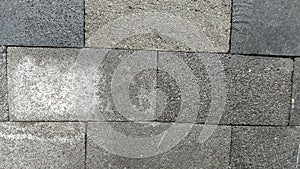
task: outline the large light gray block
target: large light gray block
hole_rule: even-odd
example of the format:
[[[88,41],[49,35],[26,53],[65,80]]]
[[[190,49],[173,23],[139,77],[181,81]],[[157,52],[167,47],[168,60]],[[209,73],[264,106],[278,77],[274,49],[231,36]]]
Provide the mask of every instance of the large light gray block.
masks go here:
[[[194,125],[185,137],[180,137],[186,132],[182,132],[191,124],[159,123],[119,123],[88,123],[87,158],[87,168],[229,168],[229,160],[230,142],[231,128],[227,126],[219,126],[211,136],[211,137],[203,143],[197,141],[201,139],[201,132],[204,126],[200,125]],[[175,131],[170,129],[172,125],[178,127]],[[156,141],[151,141],[151,139],[157,136]],[[169,150],[171,143],[173,148]],[[173,145],[178,139],[179,142]],[[148,139],[148,141],[143,141]],[[161,151],[162,149],[166,151]]]
[[[50,1],[32,0],[15,0],[11,1],[5,0],[0,2],[0,9],[1,13],[0,22],[1,27],[0,34],[0,45],[39,46],[55,46],[76,47],[80,47],[84,45],[84,0],[54,0]]]
[[[3,121],[8,120],[8,106],[7,89],[7,79],[6,72],[7,74],[6,61],[6,49],[4,46],[0,46],[0,121]]]
[[[65,120],[117,121],[132,120],[145,121],[153,120],[156,115],[156,94],[153,89],[156,85],[157,52],[153,51],[134,51],[118,50],[96,49],[74,49],[62,48],[58,49],[50,48],[8,48],[8,79],[10,114],[11,120],[22,121],[67,121]]]
[[[292,55],[296,56],[300,54],[300,39],[298,35],[300,34],[300,1],[296,0],[282,1],[284,0],[233,0],[233,12],[232,25],[231,48],[231,53],[255,54],[278,55]]]
[[[287,127],[233,127],[232,136],[232,149],[231,154],[232,168],[272,168],[277,169],[281,168],[298,169],[300,166],[299,160],[300,148],[300,127],[294,127],[293,128]]]
[[[212,123],[254,125],[287,125],[291,102],[291,79],[293,67],[293,60],[288,58],[282,58],[268,57],[228,55],[197,53],[159,52],[158,62],[158,66],[162,71],[158,73],[159,84],[165,84],[165,89],[168,100],[167,99],[164,112],[170,112],[171,117],[165,118],[169,121],[180,121],[180,118],[176,117],[180,114],[185,107],[191,113],[198,108],[198,115],[197,119],[192,119],[184,120],[185,122]],[[198,91],[198,97],[193,95]],[[186,89],[183,90],[184,85]],[[221,116],[220,122],[218,121]]]
[[[181,50],[188,51],[196,51],[227,52],[229,49],[229,45],[231,6],[231,1],[225,0],[198,1],[190,0],[186,1],[182,0],[168,1],[153,1],[149,0],[143,1],[136,0],[132,1],[125,1],[119,0],[113,1],[99,0],[87,0],[85,4],[86,14],[86,24],[85,28],[86,32],[85,40],[87,46],[112,48],[149,49],[175,51]]]
[[[27,169],[36,168],[74,168],[79,169],[84,168],[85,152],[85,123],[70,123],[66,122],[62,123],[20,123],[4,122],[0,124],[0,168],[29,168]]]
[[[74,49],[62,49],[24,48],[8,48],[8,79],[9,101],[10,116],[11,120],[24,121],[37,121],[60,120],[76,120],[75,107],[75,93],[73,89],[75,88],[75,76],[73,67],[74,67],[76,58],[78,54],[78,50]]]

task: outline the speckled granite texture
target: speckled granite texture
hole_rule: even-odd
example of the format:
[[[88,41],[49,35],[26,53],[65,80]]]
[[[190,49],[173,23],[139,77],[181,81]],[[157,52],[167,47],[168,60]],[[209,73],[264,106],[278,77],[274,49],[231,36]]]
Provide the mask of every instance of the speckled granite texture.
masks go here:
[[[163,168],[169,169],[173,168],[214,169],[219,168],[300,169],[300,35],[300,1],[296,0],[145,0],[124,1],[120,0],[55,0],[51,1],[33,0],[2,0],[0,4],[0,169],[39,168],[62,168],[83,169],[106,168],[110,169]]]

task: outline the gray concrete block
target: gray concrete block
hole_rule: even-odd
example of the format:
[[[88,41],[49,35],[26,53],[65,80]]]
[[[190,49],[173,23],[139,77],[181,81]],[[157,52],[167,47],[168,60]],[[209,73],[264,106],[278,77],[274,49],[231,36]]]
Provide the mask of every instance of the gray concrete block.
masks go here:
[[[84,140],[85,134],[85,124],[83,123],[18,123],[4,122],[0,124],[0,168],[66,168],[84,168],[85,152]]]
[[[229,50],[230,19],[231,13],[231,2],[226,0],[198,1],[191,0],[185,1],[180,0],[172,1],[141,1],[137,0],[131,1],[124,1],[120,0],[114,1],[107,1],[87,0],[85,4],[86,14],[86,45],[90,47],[101,47],[110,48],[114,47],[130,49],[147,49],[175,51],[181,50],[188,51],[197,51],[226,52]]]
[[[294,61],[294,65],[293,80],[293,84],[292,101],[292,108],[290,118],[290,125],[300,125],[300,58],[295,58]]]
[[[9,99],[10,119],[20,121],[33,121],[66,120],[77,120],[75,109],[75,93],[73,89],[75,88],[75,79],[76,77],[73,68],[79,51],[75,49],[57,49],[51,48],[47,49],[39,48],[8,48],[8,81]]]
[[[300,147],[299,143],[300,137],[300,127],[287,128],[281,127],[233,127],[232,136],[232,152],[231,154],[232,168],[285,168],[296,169],[300,167],[299,161]]]
[[[11,120],[22,121],[62,121],[71,120],[114,121],[124,121],[133,120],[144,121],[154,120],[156,116],[156,95],[154,88],[156,84],[157,51],[138,51],[95,49],[72,49],[62,48],[58,49],[50,48],[8,48],[8,79],[10,114]]]
[[[87,156],[87,168],[229,168],[229,160],[230,142],[231,128],[227,126],[219,126],[209,139],[203,143],[199,143],[198,139],[204,126],[200,125],[194,125],[185,137],[181,138],[180,135],[184,134],[186,127],[193,124],[159,123],[96,123],[88,123]],[[171,132],[170,128],[174,126],[178,127],[176,131]]]
[[[7,79],[6,72],[7,74],[6,61],[6,49],[4,46],[0,46],[0,121],[3,121],[8,120],[8,105],[7,88]]]
[[[216,124],[220,123],[225,124],[264,125],[287,125],[290,108],[291,98],[291,79],[293,67],[293,63],[292,59],[286,58],[228,55],[192,53],[159,52],[158,63],[159,69],[167,70],[164,73],[158,74],[159,84],[173,84],[166,87],[167,100],[167,104],[165,112],[170,112],[173,116],[168,119],[170,121],[178,121],[176,115],[180,114],[180,110],[178,107],[192,111],[198,108],[198,115],[196,122],[201,123]],[[185,65],[191,72],[191,76],[183,72],[184,69],[177,65]],[[192,89],[199,92],[197,98],[191,95],[196,92],[186,93]],[[175,81],[165,75],[169,73],[172,78],[176,77]],[[194,122],[194,119],[188,119],[183,122]],[[183,99],[183,96],[190,99],[188,102]],[[208,117],[216,117],[207,122]],[[185,91],[181,88],[186,84]]]
[[[233,53],[279,55],[300,55],[300,40],[298,36],[300,33],[300,2],[297,0],[286,1],[278,0],[267,0],[263,1],[259,0],[233,0],[233,14],[232,29],[231,52]]]
[[[2,25],[0,32],[0,45],[10,45],[33,46],[57,46],[76,47],[80,47],[84,45],[84,0],[57,0],[45,2],[40,0],[36,1],[21,0],[19,1],[5,1],[0,2],[0,8],[1,14],[0,21],[0,25]]]

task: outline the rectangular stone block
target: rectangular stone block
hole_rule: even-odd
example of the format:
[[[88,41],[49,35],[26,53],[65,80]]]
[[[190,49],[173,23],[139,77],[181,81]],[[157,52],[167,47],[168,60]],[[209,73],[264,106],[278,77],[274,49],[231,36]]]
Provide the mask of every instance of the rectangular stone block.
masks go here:
[[[4,46],[0,46],[0,121],[4,121],[8,120],[8,106],[7,89],[7,79],[6,75],[7,71],[6,64],[6,49]]]
[[[4,122],[0,124],[0,168],[51,168],[84,168],[85,152],[85,123],[66,123],[68,122],[60,123],[20,123]]]
[[[86,14],[86,24],[85,28],[86,32],[85,37],[86,45],[90,47],[120,48],[133,49],[148,49],[174,51],[192,51],[229,52],[230,27],[231,13],[231,1],[225,0],[197,1],[193,0],[183,1],[185,0],[165,1],[153,1],[149,0],[143,1],[136,0],[130,1],[121,1],[123,0],[109,1],[87,0],[85,4]]]
[[[300,58],[295,58],[294,60],[294,64],[293,81],[293,85],[292,102],[292,109],[290,117],[290,125],[300,125]]]
[[[263,1],[259,0],[233,0],[232,36],[231,37],[231,53],[277,55],[293,55],[295,56],[300,54],[300,40],[298,35],[300,34],[300,1],[296,0],[285,1],[281,0],[267,0]]]
[[[164,92],[160,97],[166,99],[157,102],[164,108],[157,114],[161,114],[159,121],[168,121],[193,122],[211,124],[230,124],[253,125],[287,125],[291,102],[291,79],[293,67],[293,60],[288,58],[263,57],[255,56],[223,55],[218,54],[167,52],[159,52],[158,61],[158,89]]]
[[[24,121],[74,120],[76,120],[75,105],[74,98],[76,94],[72,91],[75,87],[75,78],[76,78],[73,67],[74,67],[78,51],[75,49],[56,49],[52,48],[47,49],[39,48],[8,48],[8,79],[9,101],[10,116],[11,120]]]
[[[300,127],[294,127],[293,128],[287,127],[233,127],[232,136],[232,151],[231,156],[232,168],[281,168],[298,169],[300,165],[299,163],[300,145]]]
[[[116,123],[88,123],[87,146],[87,168],[229,168],[229,161],[230,141],[231,129],[229,126],[208,126],[188,124],[168,123],[124,123],[120,122]],[[211,136],[207,140],[202,136],[208,136],[200,131],[206,127],[210,130],[216,127],[216,129]]]
[[[50,48],[8,48],[8,78],[10,117],[12,121],[73,121],[81,120],[96,121],[126,121],[130,120],[147,121],[154,119],[156,103],[155,101],[156,97],[149,97],[154,94],[153,89],[156,84],[157,52],[153,51],[138,51],[95,49],[74,49],[62,48],[58,49]]]
[[[80,47],[84,45],[84,0],[63,0],[43,1],[39,0],[31,1],[26,0],[12,1],[5,1],[0,2],[0,9],[1,13],[0,22],[1,27],[0,34],[0,45],[41,46],[55,46],[76,47]]]

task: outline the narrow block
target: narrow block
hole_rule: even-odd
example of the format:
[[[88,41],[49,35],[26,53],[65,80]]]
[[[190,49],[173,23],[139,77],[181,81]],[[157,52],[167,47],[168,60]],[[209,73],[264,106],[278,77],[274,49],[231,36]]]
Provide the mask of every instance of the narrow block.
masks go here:
[[[84,140],[85,132],[85,124],[81,123],[18,123],[4,122],[0,124],[0,168],[76,168],[84,168],[85,152]]]
[[[87,168],[229,168],[229,159],[230,143],[231,127],[219,126],[211,136],[204,142],[198,142],[201,138],[201,132],[204,126],[200,125],[195,125],[190,128],[191,124],[161,123],[88,123],[87,158]],[[173,130],[175,126],[176,131]],[[186,130],[188,127],[190,131]]]
[[[148,49],[174,51],[196,51],[227,52],[229,49],[229,43],[231,8],[231,1],[225,0],[197,1],[191,0],[185,1],[181,0],[171,1],[153,1],[149,0],[143,1],[136,0],[132,1],[124,1],[120,0],[114,1],[107,1],[87,0],[85,4],[86,14],[86,37],[86,45],[90,47],[120,48],[131,49]]]

